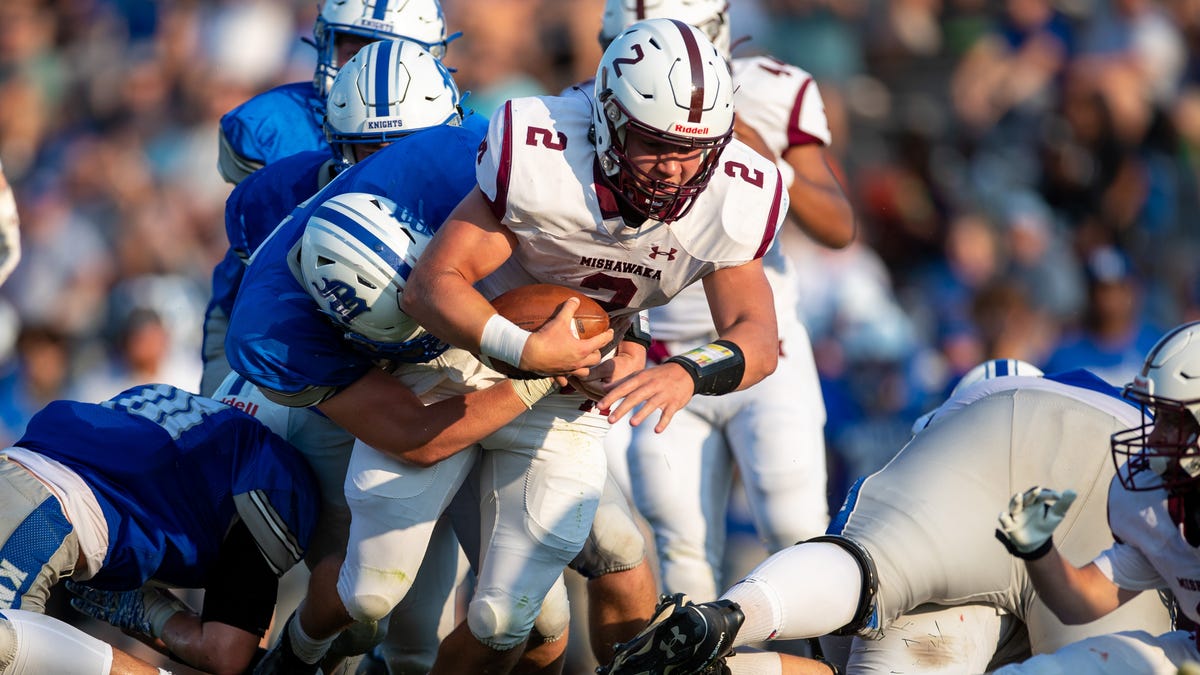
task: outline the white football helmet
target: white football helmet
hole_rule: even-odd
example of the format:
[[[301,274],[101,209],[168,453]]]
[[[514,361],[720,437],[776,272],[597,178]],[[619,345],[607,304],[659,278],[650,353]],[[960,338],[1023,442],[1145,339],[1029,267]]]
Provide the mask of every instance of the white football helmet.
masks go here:
[[[1002,358],[985,361],[968,370],[959,380],[952,389],[947,399],[952,398],[961,391],[976,383],[1001,377],[1021,376],[1026,377],[1040,377],[1044,375],[1043,371],[1032,364],[1019,359]],[[927,427],[940,408],[923,415],[914,423],[912,430],[914,434]]]
[[[375,42],[367,45],[339,70],[326,99],[325,134],[336,155],[349,165],[356,161],[350,145],[391,142],[416,130],[445,124],[456,126],[462,121],[459,92],[447,67],[419,44],[403,40]]]
[[[709,181],[732,134],[733,114],[733,86],[729,67],[710,41],[697,29],[677,19],[652,19],[634,24],[615,38],[603,54],[594,83],[592,135],[601,168],[615,189],[634,209],[648,218],[669,223],[685,215]],[[627,157],[627,139],[636,135],[658,144],[675,146],[682,150],[701,149],[704,153],[698,173],[684,185],[663,181],[637,168]]]
[[[1200,322],[1193,322],[1178,327],[1168,333],[1150,350],[1139,373],[1123,390],[1124,397],[1139,404],[1143,412],[1143,424],[1112,435],[1111,447],[1118,478],[1126,489],[1136,491],[1162,488],[1175,489],[1200,480],[1200,447],[1197,443],[1200,420]],[[1162,428],[1155,430],[1156,422],[1162,423]]]
[[[731,47],[729,18],[728,14],[729,0],[606,0],[599,41],[602,47],[606,47],[623,31],[634,23],[651,18],[676,18],[695,27],[706,35],[725,59],[729,60]]]
[[[385,197],[364,193],[346,193],[329,198],[312,213],[300,239],[298,261],[301,280],[309,294],[333,322],[347,331],[346,338],[373,352],[397,361],[414,362],[428,361],[447,349],[447,345],[429,334],[400,308],[400,297],[413,266],[431,238],[429,228],[406,210],[397,212],[397,205]]]
[[[355,35],[374,41],[404,39],[419,43],[439,59],[443,57],[447,46],[457,35],[449,37],[439,0],[325,0],[314,27],[314,40],[318,55],[314,84],[322,97],[326,95],[341,64],[337,63],[336,39],[340,35]]]

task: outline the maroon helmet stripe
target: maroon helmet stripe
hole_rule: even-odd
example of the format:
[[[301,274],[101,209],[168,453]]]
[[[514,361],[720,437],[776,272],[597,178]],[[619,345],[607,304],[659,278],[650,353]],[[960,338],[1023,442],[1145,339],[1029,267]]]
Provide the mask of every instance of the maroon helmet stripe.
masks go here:
[[[636,15],[636,20],[639,21],[646,19],[645,0],[637,0],[635,9]]]
[[[680,31],[686,48],[692,79],[692,89],[688,121],[694,124],[700,122],[702,118],[705,86],[700,49],[690,26],[678,20],[670,19]]]

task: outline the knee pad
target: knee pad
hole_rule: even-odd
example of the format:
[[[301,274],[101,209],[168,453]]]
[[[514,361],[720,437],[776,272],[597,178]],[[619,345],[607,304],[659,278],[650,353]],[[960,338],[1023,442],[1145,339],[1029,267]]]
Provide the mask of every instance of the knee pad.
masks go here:
[[[540,612],[534,622],[534,630],[548,642],[552,642],[562,637],[568,629],[570,617],[570,610],[567,592],[563,578],[560,576],[544,600]]]
[[[834,635],[854,635],[867,628],[875,617],[876,609],[874,601],[878,590],[878,577],[874,562],[868,551],[858,542],[840,535],[822,535],[799,543],[824,542],[835,544],[847,551],[858,564],[862,578],[862,590],[858,607],[852,620],[845,626],[832,633]]]
[[[641,563],[646,554],[646,541],[623,497],[619,495],[621,501],[609,500],[606,492],[597,510],[589,536],[581,551],[571,563],[570,567],[588,579],[594,579],[603,575],[632,569]]]
[[[478,591],[475,598],[469,604],[467,615],[468,627],[475,638],[488,647],[498,651],[507,651],[522,644],[532,630],[535,618],[532,610],[540,610],[540,607],[532,608],[526,603],[518,603],[516,598],[497,590],[485,591]]]
[[[348,565],[343,564],[339,573],[337,585],[338,594],[348,614],[357,622],[364,624],[376,624],[384,619],[400,601],[410,588],[411,584],[365,583],[356,572],[351,570]]]

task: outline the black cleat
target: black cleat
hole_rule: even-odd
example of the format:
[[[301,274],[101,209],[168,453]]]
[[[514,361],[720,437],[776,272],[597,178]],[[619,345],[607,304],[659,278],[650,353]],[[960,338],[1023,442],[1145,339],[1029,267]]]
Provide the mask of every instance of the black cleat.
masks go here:
[[[697,674],[706,675],[726,672],[724,661],[732,652],[731,644],[744,620],[744,615],[736,603],[728,600],[721,600],[699,604],[685,603],[683,594],[662,597],[650,625],[628,642],[617,645],[613,662],[596,670],[599,675],[678,675]]]

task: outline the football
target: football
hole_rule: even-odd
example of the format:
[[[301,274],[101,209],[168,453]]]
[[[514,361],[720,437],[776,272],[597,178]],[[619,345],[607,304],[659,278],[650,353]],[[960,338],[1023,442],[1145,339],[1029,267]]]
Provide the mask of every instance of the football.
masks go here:
[[[609,328],[609,317],[603,308],[593,299],[571,288],[550,284],[532,284],[512,289],[494,298],[490,303],[498,313],[521,328],[532,332],[537,330],[551,318],[563,302],[572,297],[578,298],[581,302],[574,317],[574,329],[579,338],[586,339],[596,336]],[[500,372],[510,376],[523,377],[538,377],[533,374],[506,367],[501,363],[497,363]]]

